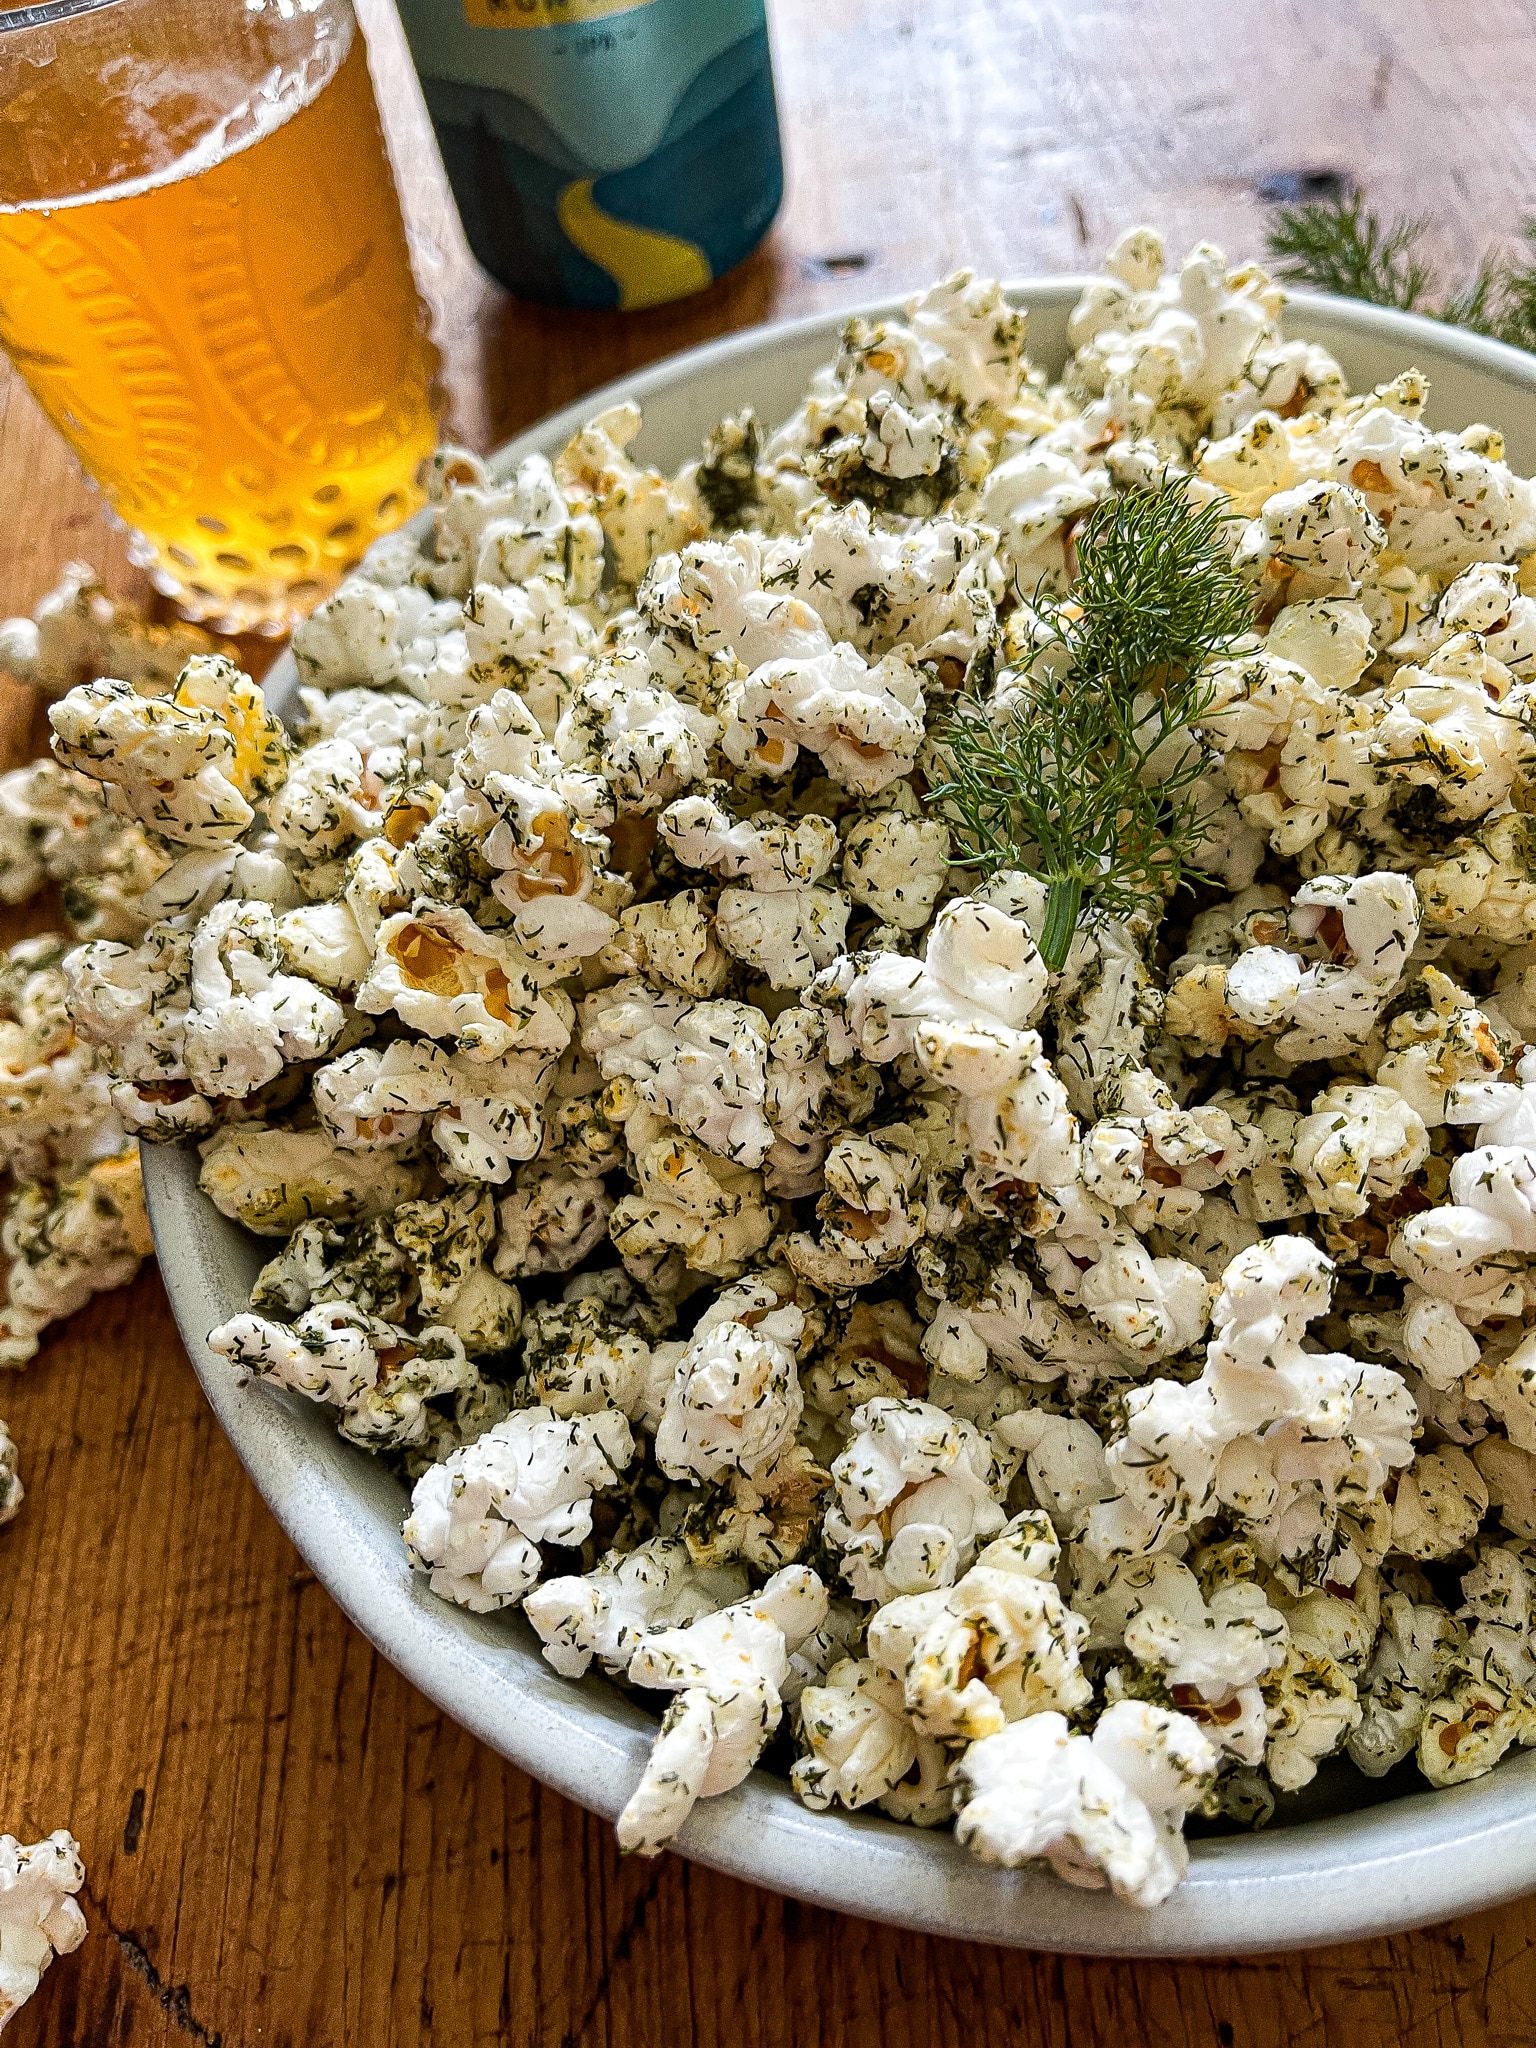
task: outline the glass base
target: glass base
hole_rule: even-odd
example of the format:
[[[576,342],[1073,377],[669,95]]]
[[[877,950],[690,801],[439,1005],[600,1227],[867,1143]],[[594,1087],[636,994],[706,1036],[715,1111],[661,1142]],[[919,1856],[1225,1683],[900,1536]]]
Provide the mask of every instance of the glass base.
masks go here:
[[[155,590],[171,602],[182,618],[225,635],[255,635],[276,639],[285,636],[331,593],[377,538],[399,526],[424,500],[423,493],[415,489],[395,493],[386,517],[376,517],[358,530],[345,550],[329,547],[322,556],[294,547],[294,554],[308,553],[309,559],[295,562],[292,577],[255,574],[249,556],[225,570],[210,566],[208,561],[182,563],[183,548],[159,542],[134,527],[127,527],[127,552],[132,565],[146,572]]]
[[[324,580],[310,576],[292,588],[262,590],[248,585],[237,593],[214,593],[205,587],[195,588],[168,566],[154,542],[130,527],[127,553],[133,566],[145,570],[155,591],[170,601],[181,618],[223,635],[255,635],[276,640],[285,636],[333,590],[350,564],[339,565],[334,576]]]

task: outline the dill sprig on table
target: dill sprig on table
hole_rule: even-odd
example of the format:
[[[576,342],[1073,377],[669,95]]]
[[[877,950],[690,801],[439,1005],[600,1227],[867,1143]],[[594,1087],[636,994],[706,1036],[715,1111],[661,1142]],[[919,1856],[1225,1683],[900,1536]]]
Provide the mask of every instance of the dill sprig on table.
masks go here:
[[[929,797],[956,837],[956,861],[989,872],[1009,866],[1037,875],[1049,889],[1040,953],[1052,972],[1063,967],[1084,902],[1123,916],[1149,895],[1176,886],[1207,831],[1195,785],[1211,758],[1198,728],[1213,699],[1205,665],[1252,623],[1252,593],[1230,565],[1222,505],[1193,506],[1181,480],[1154,488],[1129,491],[1096,507],[1078,537],[1079,579],[1068,598],[1035,593],[1036,649],[1027,672],[999,704],[963,692],[935,727],[942,772]]]
[[[1383,223],[1355,190],[1335,198],[1279,209],[1268,231],[1268,249],[1282,279],[1343,296],[1426,315],[1536,352],[1536,221],[1527,221],[1522,229],[1525,247],[1519,253],[1489,252],[1468,285],[1441,298],[1434,269],[1418,252],[1430,225],[1422,216]]]
[[[1273,218],[1267,237],[1270,256],[1278,260],[1277,274],[1321,291],[1403,310],[1421,310],[1435,282],[1433,270],[1416,253],[1429,225],[1424,218],[1403,219],[1384,226],[1375,213],[1367,211],[1362,193],[1355,191],[1337,197],[1280,209]]]

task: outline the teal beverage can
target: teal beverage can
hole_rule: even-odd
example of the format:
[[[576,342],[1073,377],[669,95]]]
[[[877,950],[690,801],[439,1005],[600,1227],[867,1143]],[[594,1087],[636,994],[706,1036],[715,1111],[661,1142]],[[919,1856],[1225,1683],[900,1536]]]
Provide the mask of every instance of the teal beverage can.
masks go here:
[[[737,263],[762,240],[782,200],[782,159],[764,0],[397,0],[469,243],[481,265],[519,296],[549,304],[634,309],[688,296]]]

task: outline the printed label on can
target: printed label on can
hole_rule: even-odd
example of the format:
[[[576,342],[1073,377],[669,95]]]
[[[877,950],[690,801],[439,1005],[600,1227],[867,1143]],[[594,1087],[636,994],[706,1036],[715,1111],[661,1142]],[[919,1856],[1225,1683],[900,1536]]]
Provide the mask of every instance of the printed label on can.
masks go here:
[[[655,0],[462,0],[464,14],[470,25],[479,28],[537,29],[581,24],[637,11],[653,4]]]

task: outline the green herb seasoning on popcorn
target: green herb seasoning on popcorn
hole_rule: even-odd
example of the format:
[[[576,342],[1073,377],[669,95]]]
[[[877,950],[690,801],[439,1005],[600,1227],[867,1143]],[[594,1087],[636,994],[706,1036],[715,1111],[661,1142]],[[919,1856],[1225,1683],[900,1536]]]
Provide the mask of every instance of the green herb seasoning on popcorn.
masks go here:
[[[1170,273],[1155,234],[1125,236],[1074,312],[1062,377],[1043,375],[1000,288],[959,273],[881,321],[854,320],[786,423],[724,420],[673,477],[633,458],[639,410],[620,406],[503,482],[455,450],[436,464],[434,530],[389,540],[295,633],[302,719],[290,743],[239,674],[205,650],[149,693],[87,670],[53,711],[61,768],[0,788],[0,875],[54,872],[63,812],[83,807],[117,877],[67,963],[13,961],[17,1066],[72,1060],[82,1096],[152,1140],[196,1138],[211,1199],[275,1245],[249,1306],[210,1337],[231,1365],[307,1395],[414,1486],[405,1546],[435,1592],[478,1612],[521,1605],[555,1666],[671,1696],[620,1838],[648,1854],[766,1755],[812,1809],[868,1807],[1152,1908],[1180,1881],[1190,1812],[1256,1823],[1332,1758],[1459,1783],[1536,1737],[1536,853],[1536,496],[1488,426],[1431,432],[1416,371],[1357,396],[1320,347],[1281,338],[1277,286],[1203,246]],[[61,1144],[54,1085],[17,1085],[17,1156]],[[68,980],[73,1039],[52,1041],[52,977]]]

